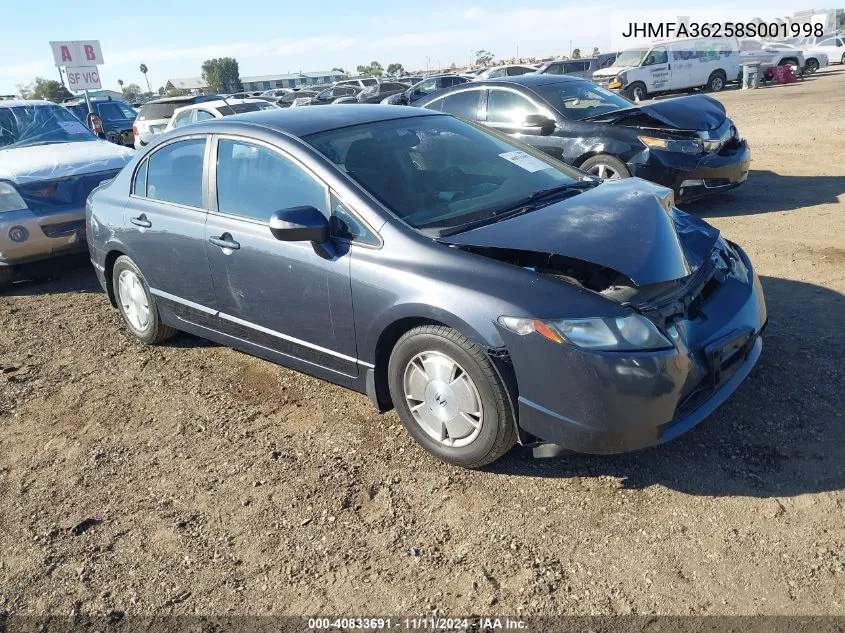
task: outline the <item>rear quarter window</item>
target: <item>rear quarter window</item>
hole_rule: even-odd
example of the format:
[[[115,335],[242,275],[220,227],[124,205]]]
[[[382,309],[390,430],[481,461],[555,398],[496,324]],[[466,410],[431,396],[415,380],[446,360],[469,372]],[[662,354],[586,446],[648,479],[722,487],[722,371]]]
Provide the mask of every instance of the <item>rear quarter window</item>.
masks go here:
[[[150,120],[169,119],[177,108],[186,105],[183,103],[149,103],[142,106],[137,116],[138,121]]]

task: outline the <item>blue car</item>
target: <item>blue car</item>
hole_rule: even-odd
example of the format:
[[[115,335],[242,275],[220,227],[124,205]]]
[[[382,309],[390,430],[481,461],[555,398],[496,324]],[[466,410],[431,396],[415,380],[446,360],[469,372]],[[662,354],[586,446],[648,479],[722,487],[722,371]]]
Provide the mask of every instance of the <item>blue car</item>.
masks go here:
[[[90,253],[98,278],[132,334],[145,343],[161,343],[181,329],[367,394],[380,411],[395,407],[408,432],[429,452],[448,462],[470,468],[483,466],[504,455],[514,444],[548,442],[586,453],[615,453],[660,444],[694,427],[738,388],[760,356],[766,311],[761,285],[746,254],[709,225],[676,209],[669,189],[634,178],[604,182],[502,134],[441,113],[414,108],[363,105],[254,112],[185,127],[159,137],[114,179],[91,194],[87,208]]]

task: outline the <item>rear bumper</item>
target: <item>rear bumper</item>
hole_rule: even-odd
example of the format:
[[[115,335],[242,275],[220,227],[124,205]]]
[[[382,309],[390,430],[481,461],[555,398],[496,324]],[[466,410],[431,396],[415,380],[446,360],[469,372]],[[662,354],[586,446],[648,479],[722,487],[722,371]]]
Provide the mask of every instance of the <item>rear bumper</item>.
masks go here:
[[[3,213],[0,217],[0,266],[9,266],[27,263],[69,253],[84,251],[87,247],[84,207],[76,209],[64,209],[60,211],[42,212],[25,210]]]
[[[756,363],[762,350],[762,334],[767,318],[762,288],[745,255],[741,254],[749,269],[748,282],[730,276],[702,305],[700,314],[693,320],[675,318],[665,329],[675,348],[651,352],[591,352],[552,343],[539,336],[503,333],[517,379],[519,426],[530,435],[574,451],[593,454],[608,454],[632,451],[664,443],[690,430],[713,412],[737,389]]]
[[[671,152],[646,150],[635,157],[627,164],[632,175],[672,188],[678,201],[689,201],[734,188],[746,182],[750,164],[750,149],[744,139],[737,149],[728,153],[717,153],[708,155],[702,158]]]

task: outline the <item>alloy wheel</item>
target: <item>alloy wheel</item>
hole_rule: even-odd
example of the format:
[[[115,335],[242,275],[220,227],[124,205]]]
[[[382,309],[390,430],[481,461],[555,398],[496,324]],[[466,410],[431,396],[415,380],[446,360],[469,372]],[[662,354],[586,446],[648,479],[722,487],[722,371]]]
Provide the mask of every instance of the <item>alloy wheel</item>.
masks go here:
[[[724,80],[720,77],[714,77],[711,83],[712,90],[715,92],[721,91],[724,87]]]
[[[428,436],[442,445],[455,448],[470,445],[478,436],[482,427],[484,415],[482,402],[477,388],[471,377],[455,360],[440,352],[425,351],[415,355],[406,366],[403,378],[404,395],[409,409],[415,421]]]
[[[621,175],[614,169],[610,166],[605,164],[600,163],[592,166],[587,171],[603,180],[612,180],[621,179]]]
[[[132,327],[141,332],[145,331],[150,325],[150,310],[149,301],[140,279],[132,270],[122,270],[118,279],[118,292],[120,304],[127,319]]]

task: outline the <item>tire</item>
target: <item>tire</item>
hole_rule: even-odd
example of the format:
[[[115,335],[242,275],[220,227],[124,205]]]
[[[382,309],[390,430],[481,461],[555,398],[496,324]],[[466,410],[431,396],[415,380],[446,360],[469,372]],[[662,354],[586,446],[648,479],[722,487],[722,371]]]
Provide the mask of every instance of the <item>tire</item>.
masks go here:
[[[137,339],[146,344],[152,345],[160,343],[175,335],[175,328],[162,324],[156,302],[141,271],[129,257],[124,255],[117,258],[112,269],[112,282],[114,294],[120,312],[128,329]],[[146,304],[146,311],[140,308]],[[121,288],[121,283],[126,283],[125,287]]]
[[[625,97],[632,101],[643,101],[647,96],[647,90],[645,84],[641,82],[634,82],[625,89],[624,94]]]
[[[844,52],[840,61],[841,64],[845,65],[845,54]]]
[[[580,169],[588,172],[600,178],[609,180],[627,178],[631,176],[630,172],[625,164],[618,159],[610,155],[605,154],[601,154],[589,158],[580,165]]]
[[[13,266],[0,266],[0,291],[4,290],[11,287],[12,283],[16,278],[16,272]]]
[[[507,390],[485,350],[455,330],[444,326],[421,326],[408,331],[396,343],[389,358],[388,377],[390,394],[401,421],[412,437],[431,454],[448,463],[467,468],[478,468],[497,460],[512,448],[517,438],[516,421]]]
[[[724,89],[726,82],[726,76],[724,72],[720,70],[712,72],[708,80],[706,86],[706,90],[710,92],[719,92]]]
[[[818,60],[812,58],[807,60],[804,67],[804,74],[814,74],[819,68],[819,64]]]

